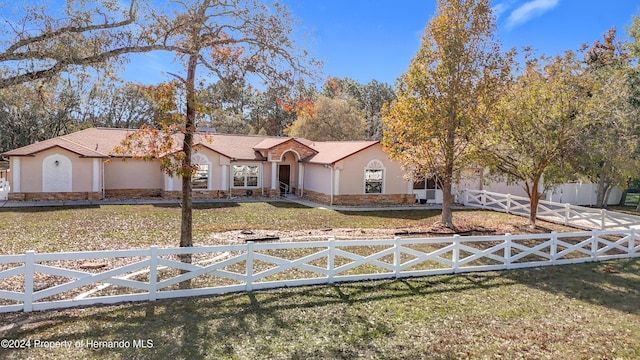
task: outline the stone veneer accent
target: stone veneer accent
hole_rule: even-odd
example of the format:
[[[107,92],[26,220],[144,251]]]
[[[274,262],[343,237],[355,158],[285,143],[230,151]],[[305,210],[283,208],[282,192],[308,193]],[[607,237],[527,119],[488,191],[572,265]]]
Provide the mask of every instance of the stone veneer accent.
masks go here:
[[[105,198],[121,198],[125,199],[130,198],[139,198],[160,197],[162,192],[161,189],[105,189]]]
[[[102,192],[53,192],[33,193],[8,193],[8,201],[62,201],[85,200],[98,200],[102,199]]]
[[[310,148],[292,139],[291,139],[283,143],[275,146],[271,148],[268,152],[272,159],[276,160],[280,160],[285,152],[292,150],[296,151],[300,155],[301,159],[303,159],[309,156],[316,154],[317,152]]]
[[[362,194],[360,195],[334,195],[333,201],[333,205],[346,206],[365,206],[388,205],[411,204],[415,203],[415,195],[411,194]],[[331,199],[330,195],[307,190],[304,190],[304,195],[303,197],[312,201],[324,204],[330,204]]]
[[[234,198],[260,198],[265,197],[272,198],[276,198],[280,197],[279,190],[272,190],[267,188],[261,189],[231,189],[231,196]],[[224,190],[199,190],[195,191],[192,191],[192,199],[225,199],[229,198],[229,192]],[[182,195],[182,191],[179,190],[175,191],[161,191],[161,197],[167,199],[181,199]],[[247,195],[247,190],[252,190],[252,196]]]

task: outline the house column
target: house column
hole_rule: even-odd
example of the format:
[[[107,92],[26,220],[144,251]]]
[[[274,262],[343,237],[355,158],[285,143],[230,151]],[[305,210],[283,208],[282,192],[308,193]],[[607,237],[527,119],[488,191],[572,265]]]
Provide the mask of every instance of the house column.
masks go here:
[[[336,168],[334,174],[334,185],[333,192],[334,190],[334,195],[339,195],[340,193],[340,172],[341,172],[340,168]]]
[[[226,190],[227,188],[227,177],[228,179],[227,173],[229,165],[222,165],[221,178],[221,188],[222,190]]]
[[[164,175],[165,177],[165,191],[173,191],[174,183],[174,178],[165,173]]]
[[[96,158],[93,158],[92,165],[92,192],[99,192],[100,190],[100,159]]]
[[[12,175],[11,190],[12,191],[10,192],[17,193],[21,192],[21,159],[18,157],[12,157],[11,175]]]
[[[278,189],[277,178],[277,164],[274,160],[270,163],[272,164],[271,175],[271,190],[276,190]]]
[[[298,164],[298,188],[299,196],[302,196],[303,194],[304,180],[304,164],[300,162]]]

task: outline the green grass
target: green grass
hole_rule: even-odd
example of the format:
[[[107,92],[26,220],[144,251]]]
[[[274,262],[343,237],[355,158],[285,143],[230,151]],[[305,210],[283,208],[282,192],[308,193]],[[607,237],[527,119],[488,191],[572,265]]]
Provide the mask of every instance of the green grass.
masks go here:
[[[637,205],[640,200],[640,194],[638,193],[627,193],[626,196],[624,204],[630,206],[637,206]]]
[[[39,252],[48,252],[144,248],[154,245],[170,247],[179,245],[180,223],[180,208],[175,206],[131,205],[115,205],[77,208],[44,208],[0,209],[0,254],[16,254],[31,250]],[[372,212],[341,212],[310,208],[296,204],[281,202],[267,203],[230,203],[198,204],[194,211],[193,244],[214,245],[218,243],[211,234],[222,231],[243,229],[292,230],[351,228],[358,229],[403,229],[427,226],[439,220],[440,210],[416,210],[398,211],[384,210]],[[516,234],[526,218],[479,210],[455,211],[454,222],[459,223],[470,223],[489,228],[502,227]],[[540,221],[542,231],[570,231],[573,229]]]
[[[616,205],[612,206],[608,206],[607,209],[608,210],[614,211],[627,214],[633,215],[640,216],[640,212],[636,210],[636,206],[623,206]]]
[[[460,358],[481,359],[638,359],[640,355],[640,259],[611,262],[499,272],[481,273],[276,290],[260,292],[46,312],[6,314],[0,318],[0,337],[15,339],[36,339],[50,341],[105,341],[150,339],[154,347],[149,349],[48,349],[0,350],[1,358],[94,359],[356,359],[456,359]]]
[[[116,305],[31,313],[0,314],[0,338],[49,341],[117,341],[152,340],[151,349],[93,349],[89,348],[0,350],[0,358],[69,359],[347,359],[373,358],[378,359],[494,359],[638,359],[640,353],[640,258],[600,263],[506,271],[321,286]],[[179,232],[179,208],[163,206],[104,206],[70,209],[37,208],[1,210],[0,253],[22,253],[29,248],[41,252],[146,247],[152,244],[175,247]],[[201,244],[215,244],[214,232],[236,229],[270,229],[379,228],[404,229],[429,225],[439,219],[439,211],[381,211],[366,213],[318,210],[285,203],[237,203],[199,206],[194,213],[194,241]],[[456,222],[517,232],[526,219],[499,213],[472,210],[454,212]],[[540,231],[567,231],[572,229],[542,222]]]

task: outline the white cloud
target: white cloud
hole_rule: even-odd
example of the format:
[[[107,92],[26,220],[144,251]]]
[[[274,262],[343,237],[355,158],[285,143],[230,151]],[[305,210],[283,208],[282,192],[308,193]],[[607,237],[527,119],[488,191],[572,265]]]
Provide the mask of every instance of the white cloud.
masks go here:
[[[512,7],[513,1],[507,1],[505,2],[501,2],[492,7],[492,12],[496,19],[497,19],[504,13]]]
[[[539,16],[552,9],[559,4],[559,0],[532,0],[523,4],[514,10],[509,16],[507,20],[507,28],[512,28],[516,26],[524,23],[535,17]]]

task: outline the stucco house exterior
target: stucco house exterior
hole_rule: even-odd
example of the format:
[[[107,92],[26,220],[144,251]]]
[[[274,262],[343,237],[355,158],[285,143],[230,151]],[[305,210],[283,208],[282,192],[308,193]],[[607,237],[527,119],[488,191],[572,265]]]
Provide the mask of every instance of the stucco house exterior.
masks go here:
[[[193,163],[199,167],[192,181],[194,198],[214,199],[244,196],[278,197],[285,192],[326,204],[343,205],[394,204],[415,202],[413,183],[406,180],[399,164],[391,160],[377,141],[319,142],[300,138],[213,134],[195,136]],[[118,197],[148,197],[179,198],[181,191],[181,178],[168,176],[161,171],[158,159],[148,161],[114,155],[114,148],[133,130],[102,128],[91,128],[33,144],[1,154],[10,160],[9,181],[10,185],[9,200],[93,200]]]

